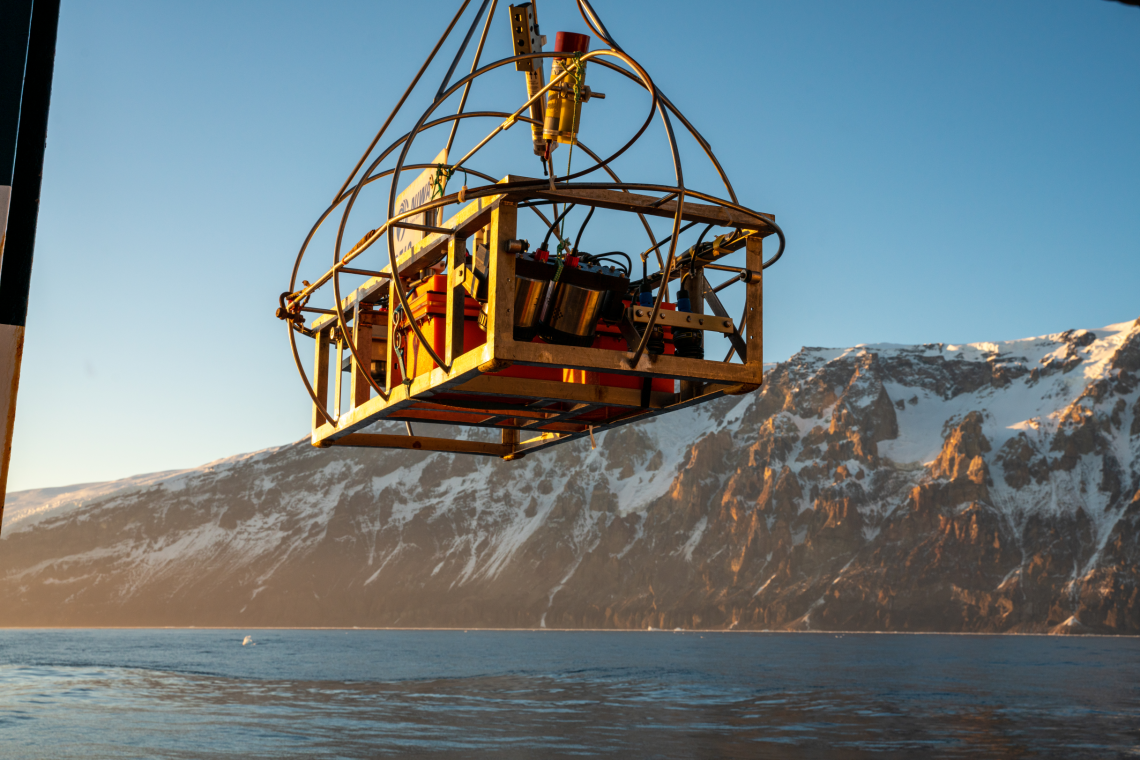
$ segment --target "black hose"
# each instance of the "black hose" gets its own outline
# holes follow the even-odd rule
[[[543,242],[540,248],[543,250],[548,250],[549,239],[555,228],[568,212],[574,208],[576,204],[569,204],[554,220],[549,227],[543,240]]]
[[[660,248],[672,239],[672,233],[664,238],[658,243],[643,253],[642,255],[643,261],[648,255],[648,254]],[[684,232],[700,222],[693,221],[681,227],[679,232]]]
[[[579,230],[572,250],[576,254],[579,249],[580,242],[584,231],[597,207],[591,206]]]
[[[692,249],[689,264],[689,275],[692,276],[694,272],[696,262],[700,255],[700,247],[709,231],[713,228],[714,224],[708,224],[701,234]]]
[[[624,276],[628,278],[629,272],[624,263],[619,260],[604,258],[600,259],[592,257],[587,257],[586,259],[588,263],[608,266],[617,271],[621,272]]]

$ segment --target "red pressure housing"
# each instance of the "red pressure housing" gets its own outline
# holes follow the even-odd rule
[[[571,54],[588,52],[590,40],[590,36],[578,33],[560,31],[556,33],[554,52]]]

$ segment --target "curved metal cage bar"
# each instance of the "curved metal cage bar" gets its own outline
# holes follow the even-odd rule
[[[443,80],[412,128],[377,152],[378,146],[467,11],[471,0],[465,0],[329,205],[316,220],[300,246],[277,313],[286,323],[293,359],[313,406],[313,444],[436,449],[515,458],[534,450],[683,406],[758,387],[761,382],[761,273],[782,257],[786,238],[772,216],[743,207],[713,148],[653,81],[647,70],[614,39],[588,0],[573,0],[583,20],[605,49],[519,53],[479,65],[499,0],[482,0]],[[624,257],[625,288],[611,292],[608,337],[562,344],[554,332],[528,342],[509,330],[517,284],[515,257],[527,252],[527,241],[515,239],[519,207],[529,207],[560,244],[552,262],[534,253],[531,259],[558,267],[546,287],[545,310],[555,292],[570,292],[575,275],[562,273],[579,267],[578,242],[596,207],[636,213],[650,241],[640,258],[643,275],[635,281],[634,256],[618,251],[600,255],[583,254],[598,271],[618,272],[605,264]],[[578,115],[584,102],[601,95],[582,85],[587,62],[635,83],[651,97],[646,118],[617,150],[603,158],[580,142]],[[468,165],[485,146],[519,122],[530,127],[546,180],[507,175],[502,179]],[[464,110],[476,81],[513,63],[515,70],[540,72],[545,59],[558,59],[559,74],[540,87],[528,79],[527,98],[516,110]],[[645,136],[657,114],[674,168],[675,185],[622,181],[612,165]],[[724,185],[728,200],[686,186],[673,118],[695,139]],[[389,177],[386,218],[346,252],[343,239],[364,188]],[[502,429],[502,443],[414,436],[412,419]],[[312,282],[297,283],[306,256],[324,222],[339,212],[330,268]],[[435,274],[446,272],[446,340],[438,341],[440,321],[422,315],[425,295],[414,305],[409,295]],[[732,347],[722,362],[678,354],[681,337],[690,342],[711,329],[726,335]],[[432,198],[397,212],[402,173],[434,171]],[[412,146],[431,129],[449,125],[443,164],[409,163]],[[461,121],[498,119],[493,129],[455,162],[450,155]],[[746,288],[743,316],[733,322],[716,293],[738,282]],[[549,101],[566,103],[572,98],[571,132],[551,132]],[[566,212],[576,204],[590,207],[573,245],[561,230]],[[470,304],[477,306],[484,343],[472,350],[463,342]],[[696,305],[679,312],[669,298],[669,282],[696,289]],[[388,263],[376,270],[350,266],[383,239]],[[383,418],[407,422],[407,437],[360,432]],[[296,339],[298,332],[317,341],[313,376],[303,368]],[[452,83],[451,78],[482,20],[483,25],[469,73]],[[396,230],[415,230],[423,238],[397,259]],[[446,184],[458,171],[487,183],[446,193]],[[484,272],[467,252],[467,240],[486,238]],[[334,409],[329,410],[329,345],[337,348]],[[552,151],[559,142],[568,143],[567,172],[556,175]],[[658,242],[647,216],[671,218],[671,232]],[[701,222],[706,225],[693,245],[680,254],[680,235]],[[342,273],[370,278],[346,297],[341,292]],[[332,308],[309,307],[309,301],[331,282]],[[734,276],[714,288],[704,279],[705,270],[725,270]],[[348,414],[343,414],[342,383],[347,366],[353,380]],[[764,261],[761,241],[774,233],[779,241],[777,252]],[[741,249],[747,253],[745,267],[724,265],[722,258]],[[451,204],[460,208],[451,221],[426,223]],[[570,169],[575,147],[593,162],[575,172]],[[455,115],[434,116],[457,93],[461,93]],[[533,3],[510,8],[533,22]],[[612,182],[580,181],[601,169]],[[384,379],[377,379],[375,351],[380,350]],[[523,442],[518,434],[529,427],[540,434]],[[562,382],[535,379],[561,371]],[[716,226],[728,231],[705,241]],[[552,205],[550,220],[538,208]],[[407,365],[414,348],[418,367]],[[420,351],[429,370],[418,369]],[[304,313],[320,315],[306,325]],[[617,324],[624,344],[614,342]],[[379,168],[394,155],[394,166]]]

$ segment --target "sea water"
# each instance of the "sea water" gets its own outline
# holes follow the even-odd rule
[[[349,758],[386,756],[488,758],[618,757],[627,758],[1011,758],[1140,757],[1140,641],[1136,638],[764,633],[302,630],[14,630],[0,631],[0,758]]]

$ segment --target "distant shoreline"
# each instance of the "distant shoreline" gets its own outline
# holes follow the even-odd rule
[[[560,633],[565,632],[600,633],[737,634],[844,636],[852,635],[947,636],[986,636],[1066,638],[1070,637],[1115,639],[1130,638],[1140,638],[1138,634],[1113,634],[1091,633],[1055,634],[1044,632],[952,632],[930,631],[797,631],[740,629],[736,630],[714,629],[662,629],[537,628],[376,627],[252,626],[245,627],[217,626],[58,626],[48,627],[26,626],[0,626],[0,631],[146,630],[210,631],[384,631],[429,632],[433,631],[472,632]]]

